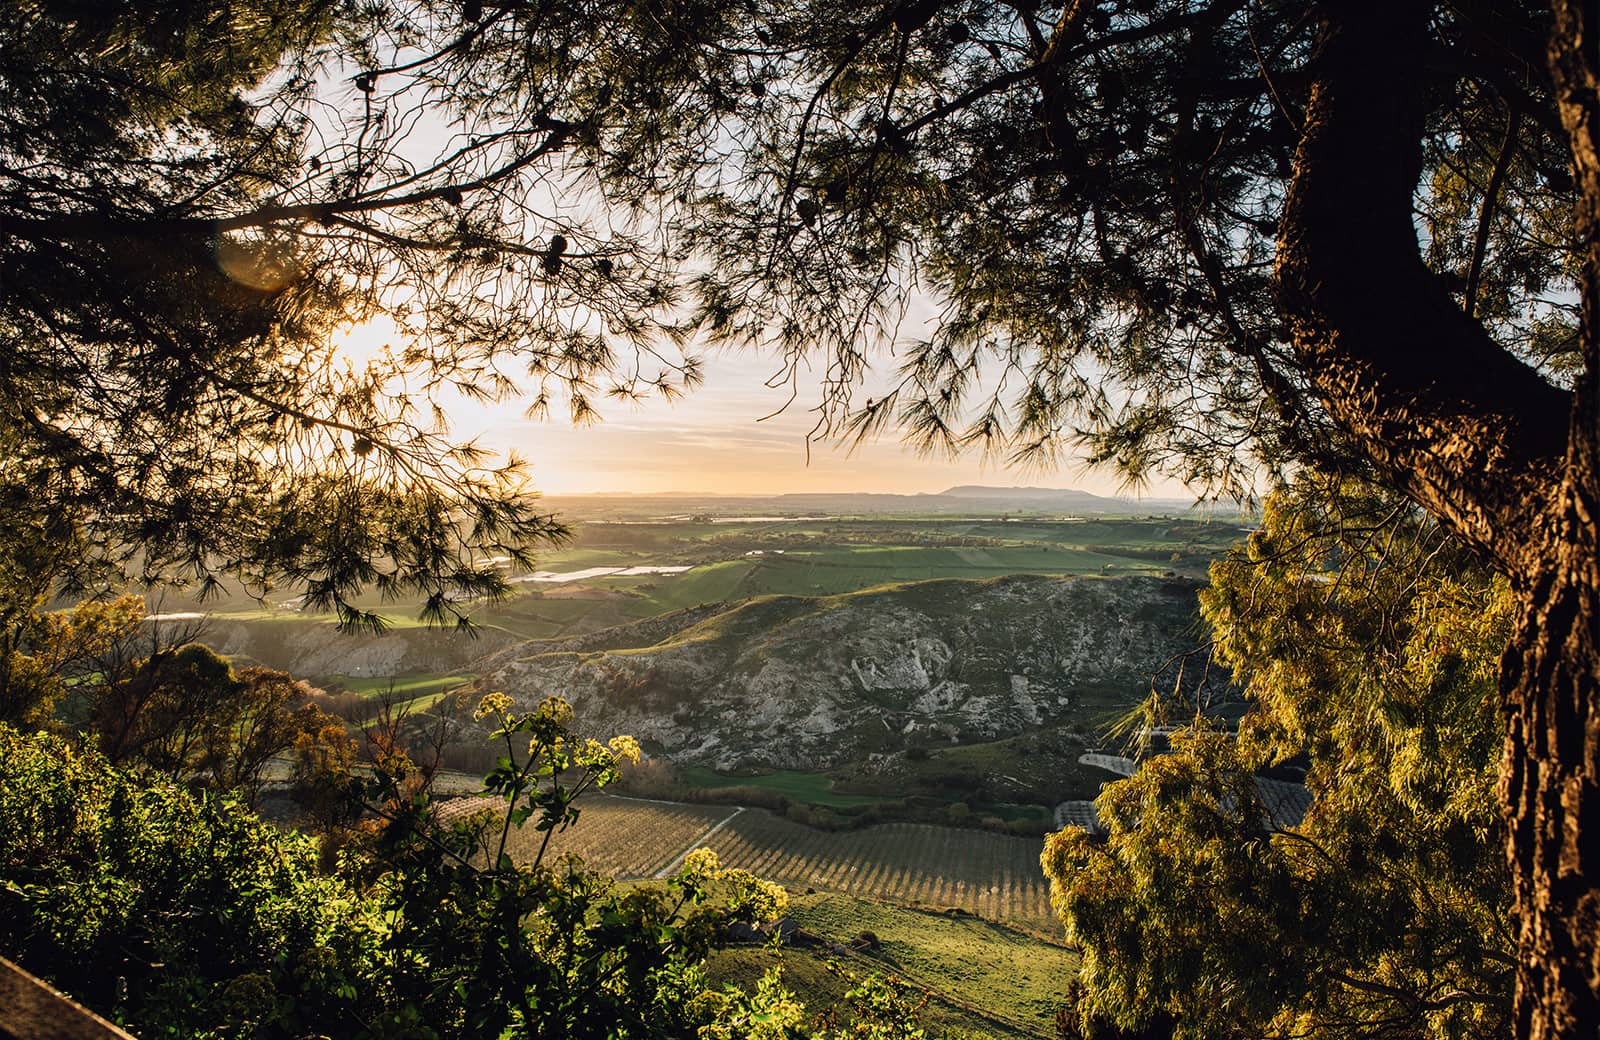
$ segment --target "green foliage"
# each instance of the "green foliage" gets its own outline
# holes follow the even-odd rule
[[[293,747],[304,735],[320,733],[334,720],[307,701],[311,689],[285,673],[255,666],[239,669],[202,644],[163,645],[157,628],[144,625],[144,605],[138,597],[125,597],[106,605],[90,601],[44,620],[55,645],[72,648],[58,656],[57,669],[73,677],[70,701],[62,712],[69,725],[80,726],[111,762],[148,770],[193,787],[240,794],[253,803],[269,760]]]
[[[1325,415],[1275,306],[1272,259],[1307,111],[1309,70],[1322,21],[1302,5],[1111,0],[1090,4],[999,3],[855,5],[826,0],[747,3],[735,25],[673,9],[672,72],[698,61],[663,109],[639,104],[619,128],[603,127],[599,162],[614,186],[660,201],[708,262],[696,289],[701,327],[715,340],[772,344],[796,370],[826,363],[821,428],[863,438],[896,427],[929,453],[984,452],[1049,465],[1074,441],[1136,480],[1162,470],[1221,491],[1249,492],[1249,449],[1271,466],[1291,456],[1340,457],[1351,445]],[[1515,352],[1534,352],[1542,320],[1573,329],[1575,313],[1542,294],[1574,283],[1580,251],[1568,207],[1574,194],[1542,52],[1550,11],[1540,3],[1496,3],[1474,18],[1447,4],[1429,5],[1432,45],[1460,62],[1430,89],[1426,118],[1417,117],[1418,211],[1430,235],[1426,261],[1460,303]],[[926,336],[898,345],[894,382],[861,401],[876,341],[893,332],[918,290],[936,297],[942,309]],[[1514,91],[1490,85],[1512,67],[1531,77]],[[693,134],[677,133],[685,109],[701,116]]]
[[[0,726],[0,948],[144,1038],[288,1036],[350,1026],[352,1014],[370,1009],[370,995],[382,926],[378,904],[360,895],[345,879],[318,874],[315,843],[263,824],[231,797],[195,793],[112,768],[95,750],[77,751],[56,736],[24,736]]]
[[[780,770],[770,773],[751,776],[727,776],[701,766],[690,766],[683,770],[683,781],[700,788],[714,790],[718,788],[746,788],[758,791],[767,790],[778,793],[790,802],[839,808],[874,804],[883,800],[880,796],[842,793],[834,790],[834,782],[826,774],[788,770]]]
[[[49,735],[24,736],[0,726],[0,949],[145,1037],[248,1038],[496,1038],[513,1035],[595,1038],[742,1036],[751,1022],[785,1022],[775,1037],[806,1037],[804,1011],[771,982],[753,993],[708,991],[700,963],[731,920],[765,921],[785,912],[786,893],[742,870],[724,869],[710,850],[695,851],[665,885],[621,888],[570,859],[516,864],[504,855],[504,833],[529,821],[548,834],[575,821],[579,793],[611,782],[618,762],[637,754],[630,738],[578,743],[566,726],[571,711],[555,699],[522,716],[491,696],[483,709],[497,716],[509,754],[485,785],[503,799],[505,811],[442,825],[403,754],[383,755],[365,793],[380,796],[380,826],[363,826],[334,874],[319,873],[316,842],[260,823],[235,800],[148,781]],[[895,988],[861,980],[850,1030],[817,1034],[895,1039],[919,1036]],[[512,738],[532,741],[523,753]]]
[[[212,650],[199,644],[164,645],[159,628],[147,626],[143,600],[137,596],[85,601],[68,610],[44,611],[45,593],[67,561],[56,559],[32,583],[18,570],[0,577],[0,600],[6,604],[0,629],[0,722],[25,729],[82,728],[112,762],[133,764],[194,786],[241,793],[252,802],[269,759],[293,746],[299,733],[319,731],[327,720],[317,709],[303,704],[310,689],[284,673],[256,667],[236,671]],[[28,543],[29,534],[12,532],[0,553],[14,552]]]
[[[0,453],[28,471],[45,510],[84,527],[102,556],[137,545],[141,568],[205,576],[224,565],[261,593],[287,580],[350,623],[378,623],[351,601],[364,583],[421,600],[426,617],[447,621],[470,595],[505,591],[485,556],[527,557],[527,543],[557,531],[522,499],[523,476],[435,427],[433,408],[450,391],[492,400],[525,389],[536,413],[559,407],[585,422],[601,397],[673,396],[700,380],[690,336],[774,347],[795,371],[823,370],[820,432],[866,435],[897,425],[928,451],[978,450],[1046,462],[1076,437],[1136,479],[1162,468],[1214,488],[1245,492],[1248,445],[1270,463],[1347,446],[1313,395],[1274,306],[1271,259],[1301,128],[1318,21],[1297,4],[1115,0],[1066,8],[1002,2],[865,6],[833,0],[763,0],[746,4],[575,1],[553,15],[517,4],[132,1],[108,16],[92,5],[17,0],[0,35],[7,77],[0,99],[0,214],[7,222],[0,307],[10,364],[0,382],[9,435]],[[1448,4],[1433,5],[1433,44],[1451,59],[1418,125],[1419,207],[1433,273],[1511,349],[1559,371],[1573,357],[1574,189],[1544,67],[1545,5],[1494,3],[1490,31]],[[890,390],[858,402],[872,346],[894,333],[916,290],[942,301],[927,338],[906,344]],[[352,372],[328,344],[335,327],[382,311],[397,323],[394,357]]]
[[[851,1004],[847,994],[865,973],[880,973],[898,980],[904,996],[922,1006],[915,1023],[931,1038],[981,1037],[995,1040],[1054,1037],[1054,1018],[1063,1001],[1063,981],[1077,974],[1078,956],[1059,941],[1056,928],[1048,938],[966,913],[912,908],[898,902],[884,902],[822,892],[793,896],[789,919],[822,940],[821,944],[778,947],[740,946],[718,951],[708,960],[708,972],[714,981],[752,988],[773,967],[782,968],[781,984],[812,1010],[840,1009],[839,1019]]]
[[[731,897],[714,906],[705,902],[711,884],[723,876],[711,854],[690,857],[668,887],[618,890],[611,880],[584,870],[575,860],[543,861],[550,837],[578,820],[577,797],[615,780],[619,761],[637,758],[637,745],[623,736],[606,743],[577,740],[570,730],[571,708],[554,697],[527,713],[512,713],[508,697],[490,693],[478,711],[498,724],[494,737],[506,751],[485,781],[485,792],[505,802],[504,812],[470,817],[444,829],[432,821],[428,792],[414,789],[409,763],[398,753],[379,760],[377,787],[386,824],[370,842],[371,861],[365,869],[381,888],[391,926],[383,945],[398,993],[412,995],[403,1011],[408,1021],[400,1035],[497,1037],[505,1033],[587,1038],[691,1035],[698,1023],[688,1001],[703,986],[697,966],[729,917],[776,912],[782,908],[753,879],[731,878]],[[519,864],[507,853],[508,834],[530,822],[544,837],[535,856]]]
[[[119,644],[125,643],[136,631],[144,616],[143,602],[137,597],[122,597],[110,602],[87,601],[67,612],[43,612],[44,593],[57,575],[46,571],[32,589],[7,581],[3,595],[11,608],[5,612],[9,623],[3,634],[4,648],[0,650],[0,722],[31,728],[51,726],[57,704],[69,690],[95,680],[84,672],[92,671],[95,660]]]
[[[1198,719],[1173,738],[1173,753],[1147,760],[1134,777],[1108,786],[1097,804],[1108,833],[1103,844],[1072,828],[1050,838],[1043,859],[1056,907],[1085,958],[1076,1028],[1137,1030],[1164,1025],[1182,1037],[1494,1037],[1508,1032],[1514,943],[1494,795],[1498,718],[1495,660],[1509,633],[1508,589],[1417,514],[1365,489],[1309,480],[1270,499],[1263,527],[1246,547],[1216,564],[1204,604],[1222,656],[1255,703],[1234,735]],[[1299,754],[1309,757],[1313,805],[1301,827],[1270,829],[1251,775]]]
[[[701,1030],[700,1040],[898,1040],[925,1040],[931,1035],[917,1023],[928,998],[896,978],[854,976],[833,964],[829,969],[850,981],[842,1007],[830,1009],[820,1017],[820,1028],[813,1028],[807,1009],[783,983],[780,969],[773,969],[763,976],[751,993],[732,988],[708,1000],[717,1007],[716,1021]]]

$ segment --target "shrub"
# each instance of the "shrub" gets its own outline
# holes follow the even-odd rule
[[[374,779],[347,781],[372,807],[331,874],[318,873],[315,841],[265,825],[233,797],[193,792],[113,767],[98,751],[78,752],[58,737],[21,735],[0,725],[0,950],[144,1037],[174,1036],[204,1040],[279,1040],[317,1035],[332,1040],[493,1040],[506,1036],[558,1036],[567,1040],[744,1037],[780,1005],[796,1028],[781,1035],[801,1040],[805,1010],[769,976],[754,993],[709,990],[701,962],[732,920],[765,920],[783,914],[787,893],[743,871],[723,870],[710,849],[694,850],[666,885],[619,888],[571,859],[516,864],[505,853],[507,831],[528,822],[548,833],[575,823],[579,795],[615,780],[619,764],[639,755],[632,738],[581,742],[567,729],[571,709],[553,697],[531,712],[513,715],[509,698],[490,694],[482,709],[504,750],[485,779],[485,793],[503,800],[501,819],[439,823],[417,770],[396,747],[376,759]],[[848,1029],[815,1037],[920,1037],[898,990],[856,979],[862,1000]]]
[[[269,991],[280,1008],[265,1035],[297,1035],[365,1011],[360,993],[371,993],[377,953],[378,908],[343,879],[319,874],[315,841],[262,824],[234,797],[197,793],[112,768],[97,751],[77,751],[61,739],[0,728],[0,948],[101,1012],[122,1019],[136,1035],[207,1037],[254,1035],[236,1015],[245,991]]]

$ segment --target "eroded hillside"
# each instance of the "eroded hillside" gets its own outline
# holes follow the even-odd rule
[[[499,654],[481,669],[481,684],[529,704],[554,693],[572,700],[583,729],[632,733],[676,761],[724,769],[826,768],[911,745],[998,739],[1044,726],[1096,721],[1106,708],[1138,701],[1164,663],[1195,647],[1195,582],[1162,578],[1068,579],[1021,575],[987,581],[933,580],[829,597],[761,597],[720,610],[700,609],[580,640],[530,642]]]

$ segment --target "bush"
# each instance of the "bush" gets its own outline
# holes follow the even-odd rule
[[[638,763],[624,768],[616,786],[618,790],[631,794],[648,797],[659,797],[679,794],[683,786],[682,771],[670,760],[660,757],[644,758]]]
[[[441,768],[452,771],[465,773],[480,777],[487,774],[495,765],[498,758],[498,752],[493,746],[480,739],[473,739],[444,745],[440,750],[440,762]]]
[[[96,751],[76,751],[61,739],[0,728],[0,949],[103,1013],[121,1019],[136,1035],[208,1037],[267,1035],[301,1035],[364,1010],[358,994],[371,991],[377,958],[378,908],[342,879],[318,874],[316,842],[263,824],[235,798],[195,793],[115,769]],[[273,1028],[241,1011],[245,993],[260,991],[273,997]]]
[[[357,723],[365,721],[376,713],[377,707],[373,700],[359,693],[340,687],[333,689],[308,688],[306,701],[324,711],[348,722]]]
[[[262,824],[233,797],[193,792],[113,767],[97,752],[79,752],[58,737],[24,735],[0,725],[0,950],[140,1035],[219,1040],[287,1040],[314,1035],[337,1040],[494,1040],[506,1036],[557,1036],[570,1040],[628,1040],[749,1036],[749,1025],[779,1003],[795,1015],[794,1040],[805,1012],[768,977],[755,994],[708,988],[702,962],[731,920],[766,920],[783,914],[787,893],[743,871],[722,869],[710,849],[694,850],[666,885],[620,888],[572,860],[518,864],[503,855],[502,828],[438,823],[416,769],[398,750],[379,758],[371,781],[351,780],[372,808],[331,875],[318,873],[315,841]],[[566,727],[571,709],[553,699],[520,716],[490,694],[484,713],[495,717],[504,752],[485,780],[485,793],[503,800],[505,823],[555,829],[576,821],[578,795],[614,780],[618,764],[639,754],[632,738],[578,742]],[[856,1023],[877,1024],[881,1004],[894,1032],[829,1032],[815,1036],[922,1036],[890,990],[858,1007]]]

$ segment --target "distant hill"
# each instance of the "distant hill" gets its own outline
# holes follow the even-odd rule
[[[1090,729],[1144,697],[1161,665],[1195,646],[1196,582],[1161,578],[1071,579],[1019,575],[987,581],[932,580],[826,597],[768,596],[718,608],[701,608],[633,627],[567,641],[533,641],[503,651],[479,668],[483,688],[503,690],[526,705],[555,693],[572,700],[582,728],[599,733],[631,732],[674,760],[729,770],[757,768],[825,768],[908,746],[1004,738],[1045,726],[1079,723]]]
[[[1124,505],[1133,500],[1122,498],[1112,499],[1075,489],[1064,489],[1033,487],[999,487],[979,485],[962,485],[949,488],[938,493],[938,497],[951,497],[993,499],[1006,499],[1030,501],[1043,499],[1048,500],[1073,499],[1091,503]]]
[[[804,503],[821,510],[898,513],[938,513],[1063,512],[1096,514],[1185,513],[1194,505],[1190,500],[1106,497],[1079,490],[1032,487],[995,487],[979,485],[962,485],[931,494],[902,495],[886,494],[790,494],[776,497],[775,501],[793,505]]]
[[[997,487],[978,485],[964,485],[949,488],[932,497],[943,499],[1002,504],[1015,508],[1066,510],[1088,513],[1175,512],[1187,511],[1193,503],[1187,500],[1157,499],[1139,499],[1127,497],[1105,497],[1077,489],[1032,487]]]

